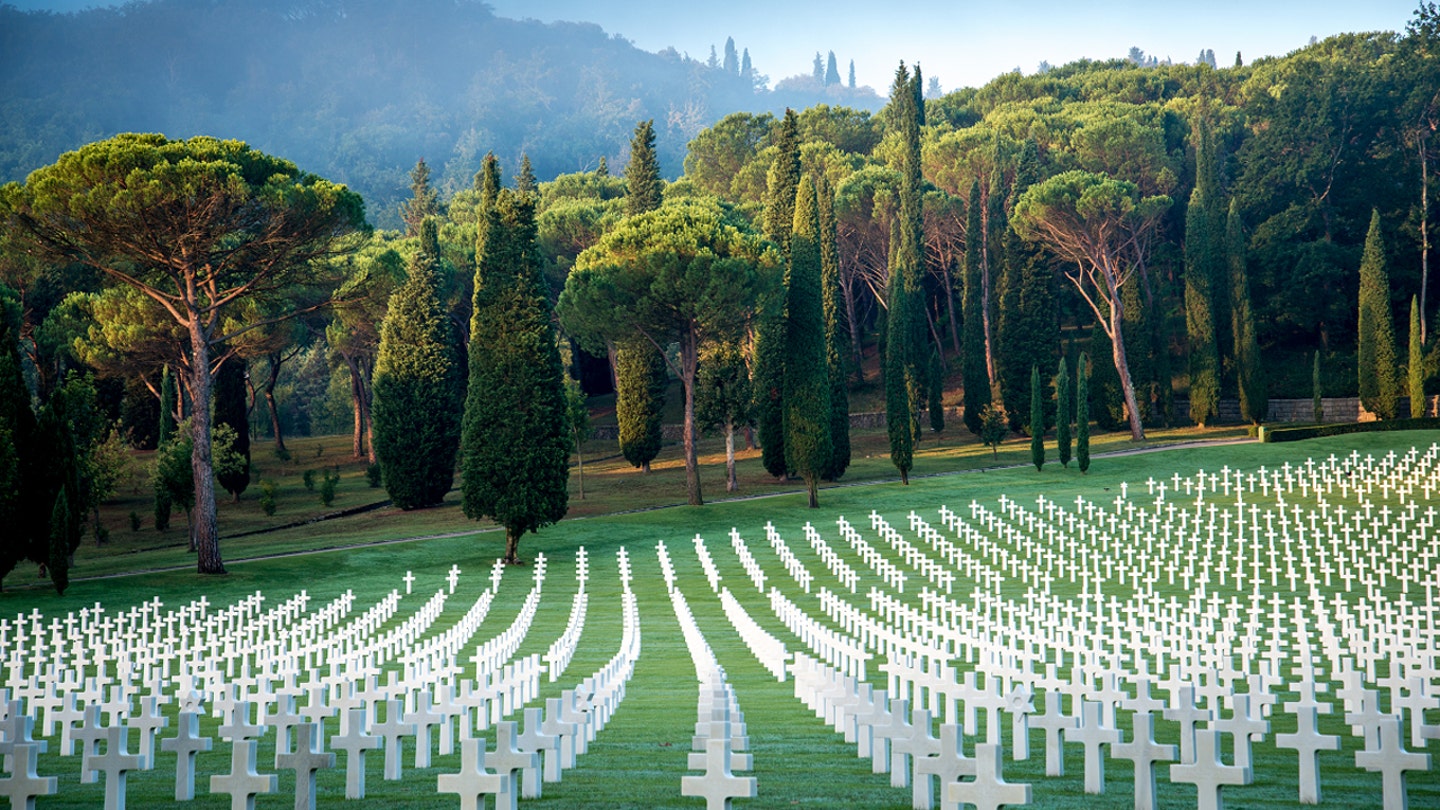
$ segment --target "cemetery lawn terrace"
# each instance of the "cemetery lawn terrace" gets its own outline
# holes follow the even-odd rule
[[[842,516],[895,564],[905,562],[870,530],[872,510],[912,541],[908,516],[913,510],[933,528],[947,532],[937,512],[943,505],[968,518],[972,501],[994,511],[1002,495],[1033,510],[1038,495],[1071,510],[1078,496],[1105,508],[1128,486],[1129,501],[1147,503],[1146,483],[1227,469],[1247,473],[1336,456],[1423,453],[1440,438],[1439,431],[1362,434],[1283,444],[1243,443],[1114,456],[1099,455],[1130,444],[1098,442],[1088,475],[1049,462],[1040,473],[1028,464],[1028,443],[1012,438],[995,462],[985,448],[941,457],[936,443],[921,444],[909,487],[890,480],[821,489],[819,510],[806,509],[802,483],[766,484],[753,456],[740,495],[765,497],[727,502],[713,439],[704,449],[708,504],[595,515],[590,508],[662,506],[660,490],[683,500],[678,460],[645,480],[613,460],[586,464],[587,501],[571,500],[573,518],[522,539],[521,556],[533,564],[505,569],[487,616],[461,655],[509,627],[531,588],[537,554],[547,559],[543,598],[515,658],[544,653],[565,629],[576,587],[577,548],[589,555],[588,614],[574,657],[556,683],[542,676],[535,707],[604,666],[619,649],[622,623],[617,554],[624,547],[632,567],[643,645],[622,702],[574,769],[521,806],[536,808],[695,808],[704,803],[679,793],[696,717],[696,673],[662,576],[656,545],[663,541],[674,564],[675,577],[745,716],[759,797],[736,800],[736,807],[910,808],[911,791],[897,787],[794,696],[794,682],[777,683],[741,641],[705,576],[693,540],[701,535],[723,580],[752,618],[794,652],[806,648],[777,618],[731,548],[730,531],[736,529],[773,585],[813,617],[835,628],[814,596],[801,590],[765,537],[769,522],[816,580],[863,609],[868,589],[887,585],[839,536],[835,521]],[[413,571],[415,588],[380,632],[403,623],[435,592],[448,590],[446,573],[457,565],[461,576],[428,634],[444,633],[491,584],[492,562],[504,551],[503,532],[481,531],[460,516],[454,491],[443,508],[406,513],[384,509],[308,526],[221,540],[229,576],[199,577],[183,547],[96,551],[87,543],[63,598],[40,588],[8,588],[0,597],[0,618],[38,611],[48,620],[98,604],[112,617],[154,598],[172,611],[204,596],[213,611],[263,591],[268,609],[305,590],[314,609],[352,591],[356,614],[407,586],[401,578]],[[1046,777],[1044,731],[1031,724],[1029,760],[1012,762],[1009,716],[1004,720],[1004,779],[1032,785],[1032,806],[1046,808],[1127,808],[1133,806],[1132,763],[1110,756],[1103,795],[1084,794],[1085,755],[1078,742],[1065,745],[1065,776]],[[346,801],[344,755],[318,777],[317,807],[443,808],[456,806],[456,796],[436,793],[436,776],[460,770],[460,752],[434,756],[429,768],[415,769],[408,739],[403,780],[382,780],[383,751],[371,751],[363,801]],[[1256,743],[1252,784],[1223,789],[1228,807],[1298,808],[1296,753],[1275,747],[1275,734],[1294,732],[1294,720],[1277,705],[1264,743]],[[209,792],[210,776],[230,772],[230,744],[217,738],[212,751],[198,754],[194,801],[174,801],[174,755],[157,752],[158,768],[127,775],[130,807],[225,808],[231,797]],[[1342,751],[1320,753],[1324,807],[1379,807],[1382,777],[1355,767],[1355,752],[1363,747],[1337,711],[1320,718],[1321,732],[1340,736]],[[59,779],[59,794],[38,798],[39,808],[102,807],[105,782],[79,783],[79,756],[60,757],[55,737],[36,770]],[[1440,739],[1431,739],[1431,769],[1406,774],[1410,808],[1440,807]],[[844,591],[805,539],[807,522],[861,575],[857,592]],[[290,807],[294,796],[294,771],[275,771],[273,730],[258,743],[258,772],[280,774],[279,794],[258,797],[256,807]],[[882,451],[862,448],[845,482],[887,479],[894,473]],[[1196,787],[1172,782],[1163,763],[1156,768],[1160,807],[1195,806]],[[383,498],[383,490],[364,489],[363,473],[332,507],[340,509]],[[241,516],[228,525],[222,508],[222,534],[258,528],[265,519]],[[909,568],[912,585],[894,596],[917,607],[922,575]],[[1056,579],[1052,592],[1080,603],[1083,587]],[[1156,714],[1156,739],[1174,743],[1178,727]],[[957,582],[952,600],[970,605],[973,582]],[[879,654],[867,670],[878,689],[886,683]],[[1185,601],[1190,591],[1161,581],[1158,591]],[[216,738],[218,721],[206,712],[201,731]],[[1156,431],[1152,445],[1192,437]],[[298,505],[287,518],[283,506],[275,524],[302,518]],[[174,702],[165,709],[172,722],[161,738],[175,735]],[[944,476],[942,469],[1003,466]],[[1313,505],[1313,498],[1286,498],[1287,505]],[[965,751],[973,756],[976,738],[966,735]],[[1440,710],[1430,709],[1427,722],[1440,724]],[[1024,599],[1012,581],[1006,598]],[[644,494],[622,500],[631,485]],[[6,586],[24,582],[18,569]],[[1123,712],[1116,726],[1129,732]],[[338,731],[332,718],[325,739]],[[493,744],[494,726],[482,735]],[[1281,702],[1295,696],[1277,689]]]

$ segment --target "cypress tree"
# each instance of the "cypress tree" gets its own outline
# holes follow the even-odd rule
[[[740,68],[738,56],[735,44],[733,37],[727,36],[724,48],[722,67],[726,74],[734,76],[739,75]]]
[[[831,459],[830,423],[832,416],[829,398],[830,386],[821,277],[821,254],[819,242],[819,213],[813,181],[801,180],[794,205],[795,214],[786,284],[786,347],[783,390],[785,443],[788,466],[799,474],[806,484],[810,508],[818,508],[818,481]]]
[[[892,461],[901,473],[902,483],[908,484],[908,471],[912,467],[917,414],[913,405],[922,398],[926,389],[928,350],[923,311],[923,223],[920,196],[922,184],[920,157],[920,133],[923,123],[919,68],[911,75],[902,62],[898,68],[889,106],[890,120],[900,133],[902,145],[898,213],[892,224],[885,365],[886,414]]]
[[[638,122],[632,138],[630,161],[625,170],[626,190],[626,216],[633,216],[659,208],[663,200],[663,187],[656,150],[656,139],[653,126],[653,119]]]
[[[410,173],[412,198],[400,204],[400,216],[406,227],[406,235],[410,237],[418,236],[420,225],[426,217],[438,215],[440,211],[438,194],[430,185],[430,169],[422,157]]]
[[[606,157],[602,155],[599,159],[595,174],[598,177],[609,177],[608,163]]]
[[[489,517],[506,528],[505,563],[518,564],[518,543],[523,533],[536,531],[563,518],[568,506],[569,430],[563,376],[549,299],[540,272],[540,259],[536,245],[535,203],[532,196],[500,191],[495,205],[484,212],[477,249],[467,393],[462,431],[462,509],[468,518]]]
[[[386,490],[397,507],[408,510],[440,504],[452,486],[460,433],[460,415],[464,400],[464,373],[457,331],[439,297],[442,267],[435,221],[432,217],[421,224],[420,248],[410,262],[407,280],[392,294],[383,324],[374,374],[372,415],[375,450]]]
[[[981,208],[983,202],[979,183],[977,179],[972,182],[969,199],[962,310],[962,382],[964,389],[964,422],[971,432],[979,435],[982,425],[981,411],[991,402],[991,392],[985,364],[981,280],[981,254],[984,248]]]
[[[162,376],[160,402],[160,420],[158,434],[157,449],[165,447],[174,435],[177,425],[176,415],[177,395],[176,383],[168,365],[163,369]],[[154,526],[157,531],[163,532],[168,530],[173,507],[173,499],[168,488],[162,485],[161,476],[155,477]]]
[[[764,213],[764,235],[781,247],[782,252],[788,256],[788,246],[794,220],[794,203],[801,176],[798,116],[788,107],[781,121],[776,139],[776,153],[767,174],[767,188]]]
[[[1059,321],[1054,284],[1055,274],[1050,264],[1008,226],[1007,206],[1011,211],[1020,194],[1040,177],[1038,147],[1033,140],[1024,141],[1015,160],[1014,179],[1006,205],[992,207],[991,230],[999,250],[992,250],[992,265],[1000,264],[996,341],[1002,396],[1007,412],[1015,421],[1011,428],[1021,430],[1020,419],[1025,412],[1022,406],[1029,398],[1028,368],[1034,364],[1043,368],[1054,362],[1059,339]],[[1053,405],[1047,392],[1042,394],[1048,411]],[[998,178],[991,183],[992,197],[1000,186]],[[1054,416],[1047,413],[1047,421]]]
[[[1089,359],[1086,354],[1082,353],[1077,364],[1076,385],[1076,455],[1077,465],[1082,473],[1087,472],[1090,463],[1089,440],[1089,384],[1088,377]]]
[[[1360,396],[1363,406],[1381,419],[1393,419],[1397,414],[1400,385],[1398,370],[1398,359],[1390,301],[1390,292],[1383,239],[1380,229],[1379,209],[1372,211],[1372,217],[1364,248],[1360,270],[1357,357]]]
[[[1268,386],[1263,357],[1259,347],[1250,295],[1245,240],[1236,202],[1232,199],[1228,212],[1226,232],[1226,254],[1230,268],[1233,301],[1232,308],[1239,399],[1242,418],[1259,425],[1268,413]]]
[[[1191,419],[1202,428],[1218,414],[1219,394],[1219,364],[1215,336],[1215,321],[1211,306],[1211,286],[1213,257],[1205,201],[1201,190],[1198,186],[1192,193],[1187,210],[1185,254],[1186,260],[1185,289],[1186,322],[1189,350],[1190,404]]]
[[[1057,433],[1057,451],[1062,467],[1068,468],[1068,464],[1071,459],[1072,442],[1071,421],[1074,417],[1075,399],[1066,358],[1062,356],[1059,361],[1055,382],[1057,409],[1056,429]]]
[[[1421,336],[1421,323],[1417,297],[1411,296],[1408,356],[1408,376],[1409,410],[1411,418],[1425,417],[1427,410],[1427,403],[1424,387],[1424,369],[1423,342]]]
[[[236,503],[250,482],[250,440],[246,384],[246,362],[241,358],[232,356],[220,368],[216,374],[213,392],[214,404],[214,426],[227,425],[234,431],[235,439],[231,450],[243,458],[243,464],[237,469],[217,470],[217,480],[225,490],[231,493]]]
[[[1029,430],[1031,437],[1031,454],[1032,462],[1038,471],[1042,470],[1045,460],[1044,440],[1045,426],[1045,418],[1038,365],[1032,366],[1031,381],[1030,423]]]
[[[817,176],[817,190],[819,214],[822,286],[827,364],[830,382],[831,419],[830,424],[831,454],[821,478],[834,481],[843,475],[851,460],[849,399],[847,382],[851,368],[852,347],[848,322],[840,285],[837,228],[834,206],[834,195],[824,172]]]
[[[662,444],[662,419],[668,375],[664,357],[658,349],[647,340],[638,339],[616,346],[616,414],[618,425],[618,439],[622,454],[631,465],[648,473],[651,463],[659,454]]]
[[[538,193],[538,184],[531,161],[527,154],[522,154],[520,169],[515,178],[515,187],[518,192],[525,193]]]
[[[34,467],[38,454],[34,448],[37,426],[23,374],[18,346],[19,308],[11,306],[7,296],[0,295],[0,525],[6,528],[0,535],[0,580],[27,556],[32,533],[38,525],[32,489],[39,477]]]
[[[57,594],[62,595],[68,586],[68,572],[72,537],[78,545],[79,527],[74,525],[74,518],[66,488],[62,486],[58,491],[51,511],[47,566],[47,570]]]
[[[1320,351],[1315,350],[1312,368],[1312,411],[1313,421],[1317,424],[1322,424],[1324,420],[1324,414],[1322,392],[1322,383],[1320,369]]]
[[[827,57],[826,70],[824,80],[825,86],[838,85],[841,81],[838,69],[836,57],[834,51],[829,51]]]
[[[786,335],[785,322],[785,295],[782,282],[763,295],[757,307],[759,314],[756,330],[755,365],[752,371],[752,382],[758,438],[762,452],[762,464],[771,475],[781,479],[789,475],[785,438],[783,397]],[[764,235],[779,246],[788,261],[790,237],[794,226],[794,204],[801,177],[798,123],[798,116],[788,108],[781,122],[776,140],[777,151],[768,171],[764,213]]]
[[[480,192],[481,198],[480,206],[482,210],[494,206],[501,186],[500,175],[498,160],[491,151],[482,159],[482,168],[474,177],[475,189]]]
[[[856,89],[856,81],[854,60],[852,58],[849,62],[848,73],[848,82],[847,86],[851,89]]]

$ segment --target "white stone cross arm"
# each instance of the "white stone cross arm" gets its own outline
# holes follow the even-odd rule
[[[1218,810],[1222,807],[1221,790],[1223,786],[1230,785],[1235,786],[1249,784],[1253,778],[1251,768],[1223,764],[1220,758],[1220,733],[1212,729],[1195,730],[1194,760],[1189,763],[1170,765],[1170,781],[1197,785],[1198,810]]]
[[[1154,771],[1156,762],[1173,762],[1177,755],[1176,746],[1156,743],[1153,736],[1154,717],[1147,710],[1132,714],[1132,738],[1130,742],[1111,745],[1113,757],[1133,761],[1135,770],[1134,787],[1135,810],[1153,810],[1158,806],[1157,787]]]
[[[367,734],[364,730],[367,711],[363,708],[351,708],[349,712],[349,722],[346,734],[332,736],[330,740],[331,748],[345,751],[347,755],[346,768],[347,776],[346,799],[363,799],[365,791],[365,753],[369,750],[378,749],[381,745],[381,738]]]
[[[708,810],[729,810],[733,798],[753,798],[757,796],[757,781],[755,777],[738,777],[731,773],[731,748],[729,738],[712,738],[707,741],[706,758],[706,771],[704,775],[681,777],[681,796],[705,798]]]
[[[485,796],[496,796],[498,806],[510,789],[510,780],[500,775],[486,771],[484,765],[485,751],[483,738],[461,739],[462,762],[459,774],[440,774],[437,779],[437,793],[459,794],[461,810],[483,810]]]
[[[296,791],[295,810],[314,810],[316,801],[316,774],[318,770],[334,768],[335,753],[323,751],[323,727],[317,723],[308,722],[297,724],[294,728],[295,753],[276,753],[276,769],[296,771]]]
[[[946,800],[958,806],[969,804],[975,806],[977,810],[998,810],[1002,807],[1028,805],[1032,799],[1031,785],[1005,782],[1002,773],[1002,753],[998,744],[982,743],[976,745],[975,769],[976,775],[973,781],[952,782],[946,786]]]
[[[15,745],[12,752],[12,773],[8,776],[0,778],[0,796],[9,800],[9,806],[17,810],[35,810],[35,797],[54,795],[59,787],[57,777],[39,777],[36,772],[37,745],[33,743]]]
[[[104,755],[91,757],[87,767],[105,775],[105,810],[124,810],[126,802],[126,776],[129,771],[141,769],[143,762],[143,757],[128,753],[129,728],[124,725],[106,727],[106,751]]]
[[[197,752],[210,751],[214,740],[199,733],[199,716],[197,712],[186,711],[179,714],[177,721],[177,736],[173,738],[163,738],[160,743],[161,751],[172,752],[177,754],[175,796],[177,801],[188,801],[194,799],[194,765]]]
[[[1404,746],[1401,729],[1401,719],[1396,716],[1388,716],[1377,724],[1377,738],[1376,745],[1356,753],[1356,766],[1369,771],[1381,773],[1383,778],[1383,810],[1406,810],[1408,802],[1405,780],[1405,771],[1428,771],[1430,766],[1430,758],[1428,754],[1407,751]]]
[[[278,790],[278,776],[274,774],[259,774],[256,770],[256,750],[258,743],[254,740],[237,740],[232,747],[231,773],[211,775],[211,792],[230,794],[232,810],[253,810],[255,805],[255,795],[273,793]]]

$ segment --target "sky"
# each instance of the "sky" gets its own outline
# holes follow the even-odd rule
[[[487,0],[499,16],[592,22],[650,52],[672,47],[699,60],[708,58],[712,44],[722,56],[726,36],[734,37],[738,49],[748,48],[756,70],[775,82],[787,76],[810,73],[815,53],[835,52],[843,80],[849,60],[855,61],[857,82],[885,95],[899,62],[920,63],[924,76],[938,78],[944,91],[982,85],[998,75],[1018,68],[1032,74],[1042,60],[1057,66],[1082,58],[1101,59],[1124,57],[1132,46],[1163,59],[1193,63],[1202,49],[1212,49],[1220,66],[1232,65],[1238,50],[1247,63],[1262,56],[1280,56],[1335,33],[1382,30],[1401,31],[1416,9],[1416,0],[1211,0],[1205,3],[1174,3],[1157,0],[1110,0],[1106,2],[1035,0],[1022,3],[968,0],[912,0],[899,6],[867,0],[832,0],[826,3],[743,0],[689,3],[675,0]],[[106,3],[93,0],[1,0],[22,9],[73,10]]]

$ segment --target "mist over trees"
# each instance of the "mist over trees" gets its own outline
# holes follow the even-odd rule
[[[769,90],[747,53],[714,68],[671,49],[650,54],[592,24],[506,20],[476,0],[417,0],[401,4],[364,0],[337,4],[314,0],[153,0],[69,14],[25,12],[0,4],[0,180],[17,181],[67,151],[120,132],[162,132],[174,139],[214,133],[278,154],[362,194],[377,227],[399,227],[398,202],[408,196],[411,168],[423,157],[431,171],[430,185],[445,198],[469,186],[484,153],[492,151],[513,171],[527,153],[539,180],[596,168],[602,158],[622,167],[636,120],[655,119],[662,175],[678,176],[688,140],[733,110],[778,111],[815,102],[806,91]],[[845,103],[878,110],[880,97],[855,91]]]

